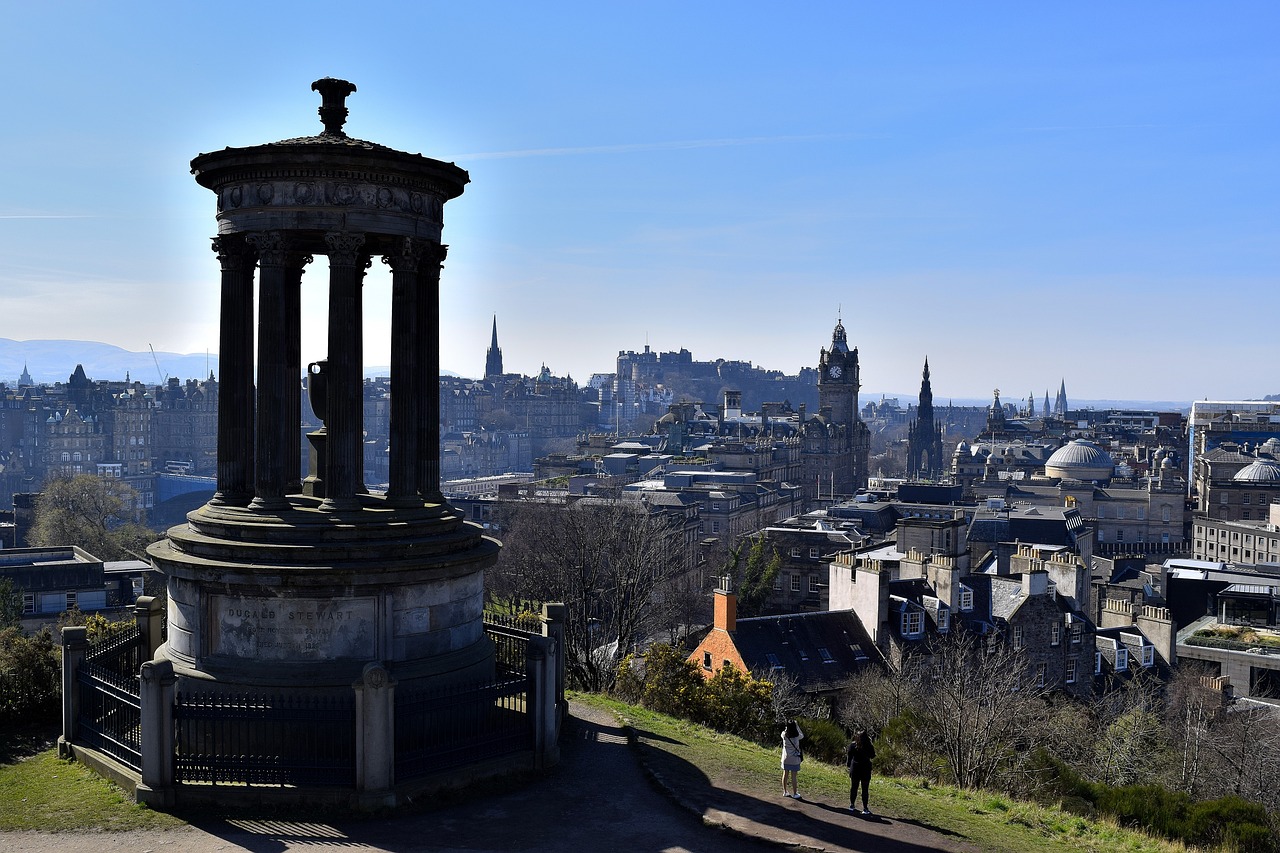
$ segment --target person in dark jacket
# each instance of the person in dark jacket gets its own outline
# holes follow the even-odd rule
[[[872,762],[876,753],[871,739],[866,731],[860,729],[847,748],[847,766],[850,777],[850,811],[857,811],[856,806],[857,793],[861,785],[862,815],[871,815],[868,806],[868,797],[869,785],[872,773]]]

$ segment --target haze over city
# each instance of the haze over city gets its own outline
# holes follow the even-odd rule
[[[312,134],[320,130],[310,80],[329,75],[354,81],[347,131],[355,137],[459,163],[472,182],[446,212],[445,241],[451,246],[442,281],[442,367],[477,376],[495,313],[508,370],[533,374],[543,365],[581,381],[610,368],[619,349],[691,349],[696,359],[733,358],[792,373],[814,363],[839,315],[860,351],[867,390],[913,391],[927,355],[939,398],[1044,393],[1064,378],[1073,399],[1247,398],[1275,392],[1270,336],[1244,331],[1277,308],[1277,77],[1274,5],[1076,4],[1068,7],[817,4],[783,12],[776,5],[400,4],[247,4],[233,2],[208,10],[147,4],[126,11],[84,2],[7,10],[6,93],[0,208],[0,337],[101,340],[133,351],[216,352],[218,269],[210,249],[215,199],[187,171],[196,153]],[[366,364],[386,364],[390,275],[377,263],[366,278]],[[324,260],[304,279],[315,299],[304,321],[304,361],[324,356]]]

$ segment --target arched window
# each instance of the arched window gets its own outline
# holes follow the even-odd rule
[[[65,451],[60,454],[60,462],[70,462],[71,458],[70,453]]]

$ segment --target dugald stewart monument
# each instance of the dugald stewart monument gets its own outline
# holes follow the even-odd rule
[[[327,77],[311,85],[321,95],[322,133],[199,155],[190,164],[196,180],[216,195],[217,233],[212,245],[221,267],[220,350],[217,492],[147,552],[167,577],[167,629],[160,643],[158,604],[139,603],[138,654],[78,646],[75,631],[63,639],[75,689],[64,703],[64,749],[134,784],[139,799],[161,805],[246,795],[260,801],[325,798],[374,808],[394,804],[437,777],[477,763],[544,766],[557,760],[556,740],[564,703],[557,608],[548,606],[541,635],[486,624],[483,618],[483,571],[496,561],[500,546],[443,500],[439,486],[439,298],[444,204],[462,194],[469,174],[455,165],[352,138],[344,130],[353,83]],[[386,495],[366,492],[363,473],[362,280],[374,259],[392,271],[390,473]],[[86,673],[123,673],[141,668],[134,727],[120,725]],[[316,298],[328,301],[327,358],[311,365],[300,364],[301,305]],[[302,436],[302,375],[310,401],[325,426]],[[328,285],[305,274],[320,254],[328,257]]]

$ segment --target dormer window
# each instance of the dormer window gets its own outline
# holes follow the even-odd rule
[[[973,596],[974,598],[973,590],[967,586],[961,585],[959,599],[959,606],[960,610],[965,612],[972,611],[974,605]]]
[[[901,619],[901,631],[904,636],[915,636],[923,633],[923,613],[915,610],[910,610],[903,613]]]
[[[1149,668],[1153,666],[1154,662],[1154,647],[1150,645],[1145,645],[1141,647],[1142,665],[1145,668]]]

